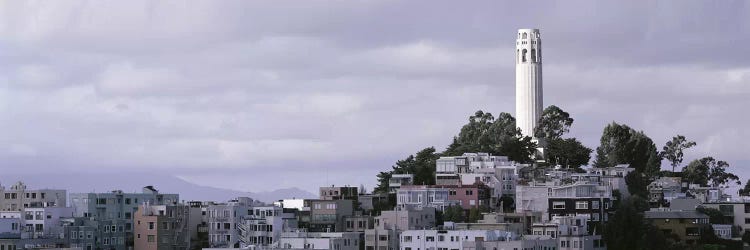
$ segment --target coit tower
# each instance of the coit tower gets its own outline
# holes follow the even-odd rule
[[[516,63],[516,124],[524,136],[534,137],[534,130],[542,113],[543,102],[542,65],[541,41],[539,29],[519,29],[517,35],[515,59]]]

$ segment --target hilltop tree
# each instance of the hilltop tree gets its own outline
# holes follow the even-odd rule
[[[746,183],[744,187],[745,188],[740,189],[739,191],[739,195],[744,196],[750,196],[750,178]]]
[[[649,178],[655,176],[660,170],[660,158],[655,145],[652,140],[641,131],[637,131],[625,125],[621,125],[614,122],[605,127],[600,141],[600,145],[596,150],[597,154],[594,163],[594,167],[611,167],[620,164],[628,164],[637,171],[646,174]]]
[[[682,163],[684,154],[683,155],[683,151],[696,145],[696,142],[692,141],[687,141],[686,136],[678,135],[673,137],[671,141],[666,142],[662,152],[660,152],[660,157],[667,159],[672,167],[672,172],[674,172],[676,167]]]
[[[712,157],[705,157],[693,161],[687,166],[683,168],[683,178],[690,183],[705,186],[712,185],[710,186],[717,187],[726,184],[734,180],[739,186],[741,183],[737,175],[726,171],[729,165],[726,161],[718,161]]]
[[[458,136],[454,137],[453,141],[442,155],[460,155],[467,152],[486,152],[495,155],[499,155],[508,156],[510,160],[518,162],[527,163],[532,162],[531,156],[536,150],[536,143],[532,142],[530,137],[526,137],[522,135],[520,130],[516,126],[515,119],[509,113],[500,113],[496,119],[491,113],[486,113],[480,110],[473,115],[469,117],[469,123],[463,126]]]
[[[561,138],[555,138],[548,141],[548,145],[545,151],[545,157],[547,158],[547,162],[551,164],[559,165],[566,168],[579,168],[584,165],[587,165],[590,159],[591,149],[583,145],[581,142],[574,138],[563,139]]]
[[[554,105],[552,105],[545,108],[538,122],[534,135],[538,138],[544,138],[548,140],[557,139],[561,138],[564,134],[568,133],[574,119],[570,117],[569,113],[565,112],[560,108]]]

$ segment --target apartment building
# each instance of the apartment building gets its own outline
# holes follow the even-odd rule
[[[39,207],[37,208],[26,208],[22,211],[23,215],[22,219],[23,223],[22,238],[27,239],[52,238],[58,238],[63,231],[62,226],[61,219],[74,217],[73,209],[70,207]]]
[[[327,250],[358,250],[360,249],[362,233],[354,232],[284,232],[279,239],[278,247],[282,249],[304,249]]]
[[[95,235],[99,235],[98,232],[99,229],[98,222],[90,218],[74,217],[72,218],[62,218],[60,221],[63,231],[63,237],[65,240],[65,245],[69,246],[72,248],[76,248],[84,250],[93,250],[99,240],[103,241],[105,239],[99,238],[95,238]],[[118,240],[109,238],[109,242],[116,241]],[[110,248],[102,248],[106,250]]]
[[[0,210],[5,211],[20,211],[24,208],[53,207],[67,207],[67,201],[66,190],[54,189],[41,189],[35,190],[27,189],[27,187],[24,183],[19,181],[7,189],[4,186],[0,185]]]
[[[583,215],[593,222],[608,221],[609,213],[613,212],[611,187],[585,182],[577,182],[572,184],[563,186],[559,186],[551,188],[551,195],[548,199],[548,206],[549,210],[548,215],[549,219],[556,216],[568,216]]]
[[[359,195],[357,187],[351,187],[347,186],[339,187],[332,186],[330,187],[320,187],[320,200],[340,200],[344,199],[357,201]]]
[[[365,250],[394,250],[399,249],[399,235],[402,231],[420,229],[431,229],[436,227],[436,209],[432,207],[426,207],[418,208],[414,207],[398,208],[398,206],[395,210],[383,211],[380,216],[375,217],[374,228],[365,230]]]
[[[345,224],[345,228],[338,231],[355,232],[364,232],[368,229],[374,229],[374,217],[369,215],[354,214],[356,215],[348,216],[344,217]]]
[[[740,231],[737,236],[741,236],[745,232],[750,231],[750,200],[734,200],[730,201],[724,201],[704,203],[700,206],[717,209],[723,214],[725,219],[724,223],[730,223],[740,228]]]
[[[450,206],[459,205],[459,200],[450,200],[449,197],[451,193],[450,189],[446,187],[432,186],[402,186],[397,192],[397,206],[402,208],[411,207],[415,207],[419,208],[426,207],[431,207],[441,211]]]
[[[305,200],[305,207],[309,212],[308,218],[304,219],[300,227],[306,227],[309,232],[336,232],[345,230],[345,218],[354,215],[354,203],[357,200]]]
[[[226,203],[219,203],[209,205],[206,211],[208,219],[209,232],[209,246],[214,248],[240,247],[240,236],[237,224],[241,223],[241,217],[250,215],[251,211],[254,206],[260,206],[261,204],[248,197],[238,197],[237,199],[231,200]]]
[[[240,217],[240,221],[237,225],[239,232],[240,247],[257,246],[269,246],[276,242],[280,237],[281,233],[297,230],[298,226],[296,214],[289,212],[285,212],[283,208],[276,206],[262,206],[260,207],[253,207],[248,210],[248,215]]]
[[[586,250],[605,250],[606,247],[601,235],[590,235],[588,228],[588,218],[584,216],[555,216],[550,222],[544,223],[534,223],[532,226],[532,235],[537,236],[542,236],[556,239],[557,243],[558,249],[563,250],[581,249]]]
[[[135,249],[189,249],[191,246],[191,239],[196,238],[198,226],[202,223],[202,216],[200,208],[182,204],[166,205],[158,205],[142,204],[137,210],[134,217],[134,232],[135,236],[134,243]]]
[[[143,188],[141,193],[125,193],[120,190],[116,190],[108,193],[75,193],[70,195],[70,199],[75,217],[82,217],[89,218],[96,221],[99,228],[96,232],[95,238],[100,239],[93,248],[112,249],[120,250],[134,247],[134,216],[140,204],[161,205],[165,205],[176,204],[179,200],[179,194],[164,194],[160,193],[152,186],[147,186]]]
[[[509,232],[498,230],[407,230],[402,233],[400,237],[400,250],[435,249],[452,249],[473,250],[496,249],[552,249],[556,248],[557,242],[551,239],[523,239],[518,235]]]
[[[696,211],[660,211],[646,211],[644,216],[650,223],[663,231],[667,234],[675,234],[679,240],[690,245],[697,244],[703,234],[708,230],[710,230],[709,217],[706,215]]]
[[[389,180],[389,193],[394,193],[402,186],[404,186],[413,185],[414,175],[412,174],[393,174]]]

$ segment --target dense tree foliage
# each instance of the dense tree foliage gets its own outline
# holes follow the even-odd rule
[[[648,197],[647,187],[649,183],[641,173],[637,171],[634,171],[629,173],[629,174],[625,176],[625,180],[627,185],[628,191],[631,195],[637,195],[640,197]]]
[[[597,155],[593,166],[600,167],[611,167],[620,164],[629,164],[639,172],[644,173],[649,178],[657,175],[660,170],[660,158],[655,145],[652,140],[641,131],[637,131],[625,125],[621,125],[614,122],[605,127],[600,142],[600,146],[596,148]]]
[[[405,159],[397,161],[395,165],[393,166],[391,171],[381,172],[377,175],[378,181],[378,185],[374,190],[375,192],[382,193],[388,192],[389,181],[393,174],[413,174],[414,176],[413,183],[420,185],[435,185],[435,166],[436,160],[441,156],[436,151],[434,147],[428,147],[418,152],[414,155],[410,155]]]
[[[579,168],[584,165],[588,164],[592,150],[584,145],[575,138],[562,138],[569,130],[574,120],[569,114],[553,104],[544,109],[535,132],[535,136],[544,142],[545,150],[545,161],[551,165],[558,165],[565,168]]]
[[[575,138],[561,139],[563,138],[554,138],[552,139],[548,139],[545,151],[546,162],[550,164],[557,165],[566,168],[580,168],[580,167],[588,164],[592,150],[584,145]]]
[[[644,202],[647,209],[647,202],[638,196],[635,195],[622,201],[614,214],[607,223],[603,237],[606,240],[608,249],[615,250],[645,249],[646,242],[642,238],[648,234],[648,224],[644,218],[643,214],[644,208]]]
[[[464,209],[459,206],[450,206],[446,208],[445,208],[443,212],[442,217],[443,221],[449,221],[458,223],[465,222],[465,214]]]
[[[558,107],[554,105],[552,105],[546,108],[545,108],[538,122],[536,130],[534,134],[536,138],[554,139],[558,139],[568,132],[574,120],[569,114]]]
[[[746,183],[744,187],[745,188],[740,189],[739,191],[739,195],[744,196],[750,196],[750,178]]]
[[[684,155],[684,150],[692,147],[696,145],[696,142],[688,141],[685,136],[679,135],[673,137],[671,141],[666,142],[662,152],[660,152],[660,156],[665,159],[667,159],[672,167],[672,172],[674,172],[676,167],[682,163]]]
[[[737,185],[741,184],[738,176],[725,170],[730,166],[726,161],[718,161],[712,157],[705,157],[693,161],[683,168],[683,178],[690,183],[705,186],[711,186],[716,187],[735,181]]]
[[[536,150],[536,143],[532,142],[531,138],[523,136],[520,131],[516,126],[515,119],[509,113],[500,113],[496,119],[491,113],[486,113],[480,110],[473,115],[469,117],[469,123],[463,126],[459,133],[443,154],[446,155],[460,155],[467,152],[486,152],[495,155],[499,155],[508,156],[510,160],[523,163],[529,163],[533,160],[531,157]]]

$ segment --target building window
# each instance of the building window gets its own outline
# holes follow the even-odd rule
[[[588,209],[588,202],[586,201],[577,201],[576,204],[576,209]]]
[[[153,230],[155,227],[154,222],[148,222],[148,228],[149,230]]]
[[[155,235],[148,235],[147,237],[147,241],[150,242],[155,242]]]
[[[592,209],[599,209],[599,201],[592,201]]]
[[[553,209],[565,209],[565,202],[559,201],[557,202],[553,202]]]

